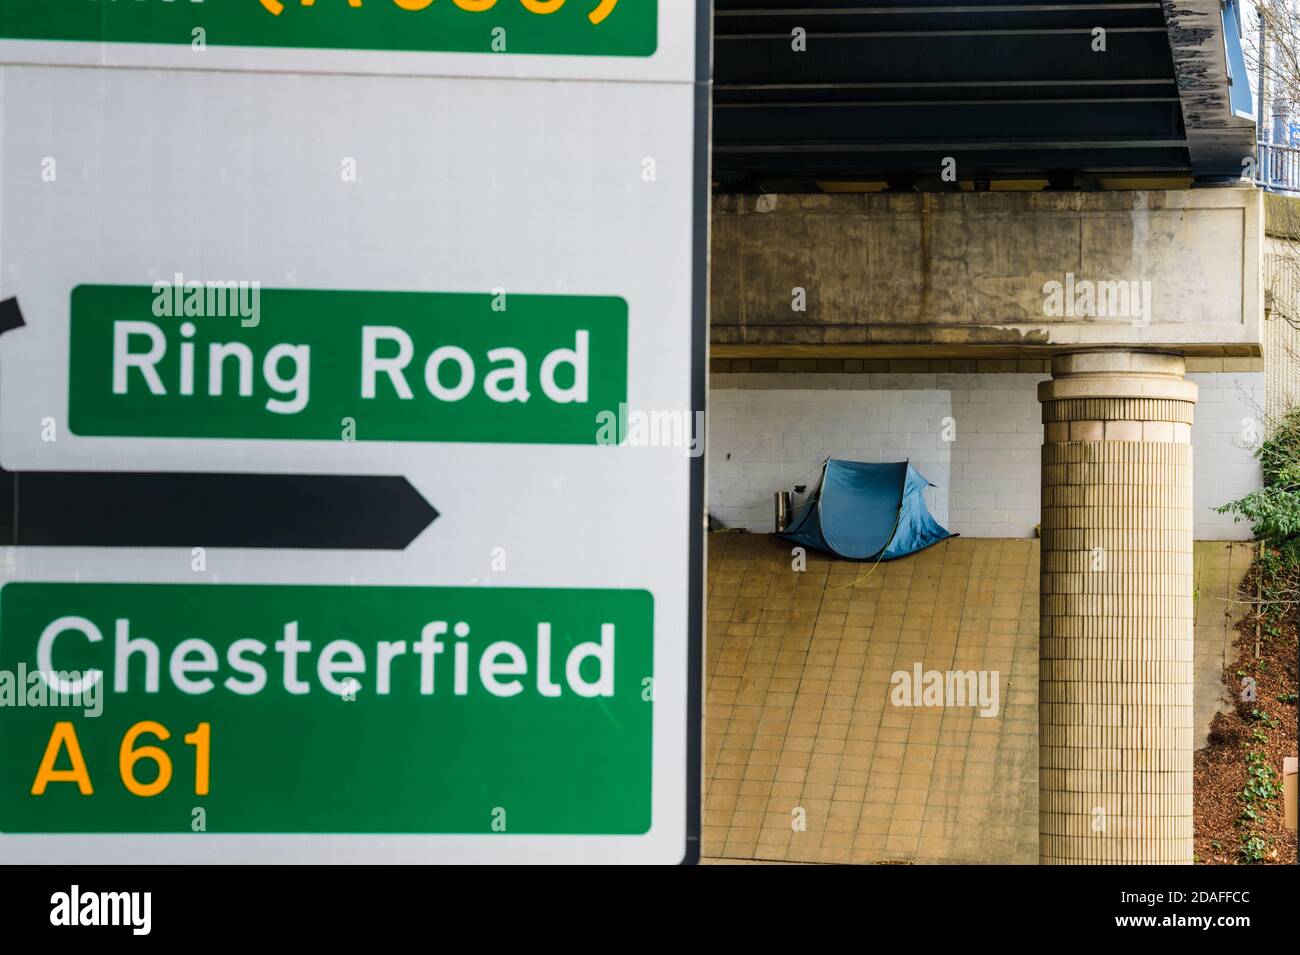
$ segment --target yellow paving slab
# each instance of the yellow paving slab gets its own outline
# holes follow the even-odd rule
[[[954,538],[903,560],[866,566],[809,552],[801,570],[789,544],[766,535],[715,533],[709,537],[703,857],[711,861],[859,863],[1036,863],[1038,859],[1037,731],[1039,548],[1034,540]],[[1230,597],[1249,562],[1250,545],[1198,541],[1195,554],[1197,590],[1197,730],[1203,737],[1218,702],[1207,688],[1218,688],[1232,624]],[[894,705],[898,673],[914,674],[918,663],[923,674],[975,671],[998,674],[997,712],[983,717],[978,706]]]

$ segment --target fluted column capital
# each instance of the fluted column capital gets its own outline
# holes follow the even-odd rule
[[[1184,379],[1186,361],[1182,356],[1160,353],[1111,350],[1073,353],[1057,356],[1052,359],[1052,379],[1039,383],[1038,394],[1040,402],[1083,399],[1143,399],[1176,401],[1194,403],[1197,399],[1197,385]]]

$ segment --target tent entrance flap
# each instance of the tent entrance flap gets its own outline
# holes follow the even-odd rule
[[[931,484],[908,462],[884,463],[863,463],[830,458],[824,463],[820,483],[809,499],[796,509],[782,538],[853,560],[887,560],[909,555],[955,535],[938,524],[930,514],[921,492]]]

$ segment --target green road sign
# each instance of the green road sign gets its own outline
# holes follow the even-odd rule
[[[332,586],[15,583],[0,588],[0,830],[7,833],[98,832],[643,834],[651,824],[652,598],[646,591]]]
[[[78,286],[71,294],[70,427],[78,435],[103,436],[602,444],[599,415],[616,412],[627,397],[628,308],[622,298],[595,296],[423,293],[240,288],[234,284],[180,280],[151,286]]]
[[[0,38],[200,46],[235,46],[398,51],[432,51],[577,55],[650,56],[657,48],[658,0],[209,0],[201,5],[181,0],[6,0],[0,6]]]

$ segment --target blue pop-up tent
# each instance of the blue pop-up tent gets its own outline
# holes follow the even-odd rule
[[[955,535],[938,524],[928,512],[922,493],[931,483],[908,462],[888,463],[867,463],[829,459],[824,464],[820,483],[809,499],[794,511],[782,538],[855,560],[888,560],[914,553]]]

